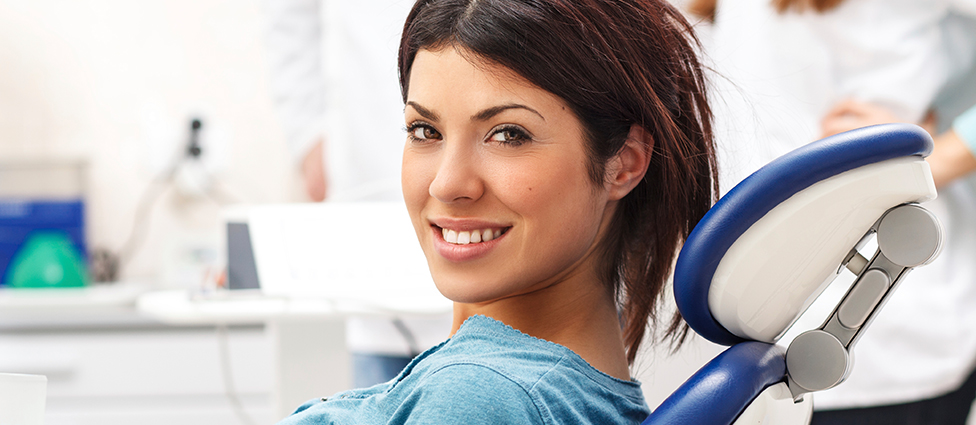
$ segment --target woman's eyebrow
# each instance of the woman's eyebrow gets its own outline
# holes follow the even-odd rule
[[[412,101],[407,101],[405,106],[409,106],[416,110],[418,114],[427,119],[433,121],[440,121],[440,118],[438,114]]]
[[[485,109],[473,116],[472,119],[479,121],[485,121],[499,114],[504,111],[512,109],[523,109],[531,112],[537,115],[545,121],[545,117],[540,113],[534,109],[524,105],[518,104],[507,104],[505,105],[501,105]]]
[[[517,104],[505,104],[484,109],[473,116],[471,120],[481,121],[485,121],[507,110],[516,109],[523,109],[532,112],[541,118],[546,121],[545,117],[536,110],[525,105]],[[407,101],[405,106],[409,106],[416,110],[418,114],[427,119],[434,121],[439,121],[440,117],[437,113],[424,107],[413,101]]]

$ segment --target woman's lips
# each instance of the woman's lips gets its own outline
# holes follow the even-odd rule
[[[454,225],[450,227],[442,227],[432,223],[431,228],[435,249],[439,255],[452,262],[461,262],[474,260],[485,256],[495,248],[511,227],[481,224],[472,224]]]

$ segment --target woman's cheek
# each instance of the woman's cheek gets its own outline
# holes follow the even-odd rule
[[[432,179],[429,163],[430,159],[411,151],[409,147],[405,150],[402,164],[401,183],[404,200],[411,219],[419,236],[423,236],[420,231],[426,231],[426,225],[421,226],[420,219],[420,214],[427,201],[429,194],[429,186]]]
[[[547,175],[545,164],[540,161],[521,161],[509,159],[500,161],[486,161],[487,174],[489,178],[485,179],[490,183],[496,196],[511,207],[519,205],[535,205],[546,200],[548,196],[545,192],[547,181],[557,177],[552,175]]]

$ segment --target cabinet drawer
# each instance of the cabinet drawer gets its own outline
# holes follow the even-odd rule
[[[221,395],[225,393],[219,335],[215,328],[154,327],[146,329],[114,329],[0,333],[0,371],[48,375],[48,398],[75,397],[193,395]],[[263,327],[229,328],[226,336],[232,376],[237,391],[242,394],[269,394],[272,385],[271,346]]]

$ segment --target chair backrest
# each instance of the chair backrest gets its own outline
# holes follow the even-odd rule
[[[765,410],[758,417],[769,417],[768,411],[798,418],[798,424],[807,422],[811,404],[792,405],[805,394],[838,385],[851,370],[850,350],[908,270],[932,261],[941,249],[942,231],[936,218],[916,204],[936,197],[929,167],[924,158],[932,149],[932,140],[924,130],[908,124],[886,124],[847,132],[811,143],[772,161],[730,190],[700,221],[687,240],[675,265],[674,292],[677,306],[693,330],[712,342],[732,346],[695,374],[654,412],[644,424],[683,423],[732,424],[748,410]],[[858,277],[821,327],[799,335],[786,350],[774,344],[845,267]],[[856,250],[876,234],[880,250],[867,258]]]

